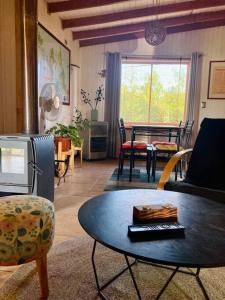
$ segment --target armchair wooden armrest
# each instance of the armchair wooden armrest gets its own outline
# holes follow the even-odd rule
[[[165,185],[168,181],[170,177],[171,173],[176,165],[183,157],[189,153],[191,153],[193,149],[188,149],[180,151],[173,155],[166,165],[160,178],[159,182],[157,186],[157,190],[164,190],[164,187]]]

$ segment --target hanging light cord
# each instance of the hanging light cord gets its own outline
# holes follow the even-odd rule
[[[159,16],[160,0],[153,0],[153,11],[155,11],[155,16],[153,15],[152,21],[146,26],[145,31],[145,39],[147,42],[148,43],[153,46],[156,46],[160,44],[165,40],[166,36],[166,27],[161,25],[159,21]]]

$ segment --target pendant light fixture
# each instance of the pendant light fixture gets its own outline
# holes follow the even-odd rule
[[[167,34],[166,27],[161,24],[158,19],[158,14],[156,17],[156,20],[154,20],[148,23],[145,28],[145,39],[147,43],[153,46],[156,46],[162,43],[165,39]],[[160,5],[160,0],[153,0],[153,7],[159,7]]]

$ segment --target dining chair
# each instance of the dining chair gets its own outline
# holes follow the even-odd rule
[[[153,162],[152,171],[153,180],[155,181],[156,166],[157,159],[157,155],[160,154],[165,154],[169,157],[182,150],[187,149],[190,144],[192,132],[194,121],[187,121],[184,127],[182,122],[180,122],[178,131],[170,135],[170,137],[175,138],[174,142],[168,141],[170,142],[164,141],[153,141],[152,144],[152,158]],[[177,177],[178,169],[179,167],[180,175],[181,179],[182,177],[182,159],[177,166],[175,168],[175,180],[177,180]]]
[[[127,141],[126,136],[126,130],[124,125],[124,121],[121,117],[118,121],[119,132],[120,138],[120,146],[118,163],[118,167],[117,180],[119,180],[119,176],[122,175],[123,171],[124,160],[125,158],[129,158],[132,169],[134,166],[134,161],[138,153],[138,157],[142,157],[141,156],[143,153],[147,159],[147,144],[146,142],[138,141]],[[132,180],[131,171],[130,172],[130,181]]]
[[[191,143],[192,131],[194,123],[194,121],[187,121],[184,128],[182,135],[182,139],[181,141],[183,149],[187,149],[187,148],[191,147]]]

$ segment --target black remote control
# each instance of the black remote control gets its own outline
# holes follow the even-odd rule
[[[157,223],[143,224],[129,225],[128,228],[128,234],[132,237],[161,237],[165,236],[165,237],[170,235],[175,236],[176,234],[181,235],[179,234],[184,234],[185,227],[182,225],[176,222],[171,222],[173,223]]]

